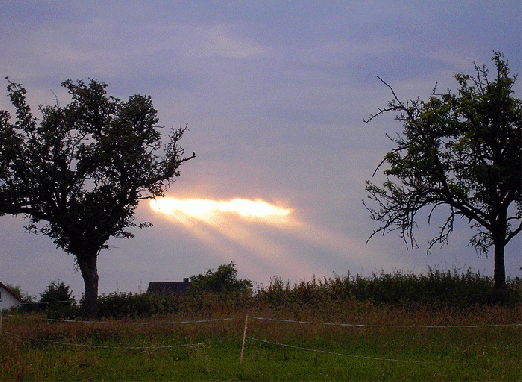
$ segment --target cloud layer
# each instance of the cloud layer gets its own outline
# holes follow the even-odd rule
[[[455,72],[473,72],[474,63],[490,65],[493,49],[504,52],[514,72],[521,72],[520,31],[520,1],[367,2],[355,1],[248,2],[176,2],[164,1],[66,2],[6,1],[1,12],[0,73],[26,86],[31,105],[68,101],[67,94],[59,85],[62,80],[92,77],[109,83],[108,92],[122,99],[135,93],[151,95],[163,125],[177,127],[189,123],[189,130],[181,142],[186,150],[199,156],[181,167],[181,176],[167,193],[170,198],[216,200],[257,199],[292,208],[292,216],[302,224],[292,230],[277,230],[231,218],[219,230],[206,224],[194,225],[199,232],[155,214],[145,202],[138,208],[138,219],[156,223],[151,229],[138,231],[132,241],[110,240],[111,249],[100,256],[101,292],[143,289],[149,281],[178,280],[234,260],[242,276],[264,283],[276,275],[296,281],[306,277],[397,269],[424,271],[427,265],[469,267],[491,273],[492,259],[480,258],[466,245],[471,233],[465,222],[458,228],[449,245],[426,257],[426,247],[408,251],[399,238],[389,235],[364,243],[374,226],[362,204],[365,182],[392,145],[386,137],[402,129],[390,114],[367,125],[361,121],[385,105],[391,96],[376,76],[386,79],[402,99],[427,98],[436,83],[439,89],[456,88]],[[64,279],[78,294],[83,290],[80,275],[73,273],[73,260],[54,248],[47,237],[24,235],[20,218],[2,217],[0,281],[19,285],[36,295],[54,278]],[[518,272],[520,239],[510,247],[506,264],[511,273]],[[424,244],[437,227],[420,225],[418,242]],[[0,109],[11,109],[7,97],[0,97]]]

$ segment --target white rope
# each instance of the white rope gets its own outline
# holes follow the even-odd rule
[[[425,328],[429,329],[450,328],[470,328],[493,327],[521,327],[522,323],[512,324],[499,324],[477,325],[374,325],[360,324],[338,323],[320,322],[306,321],[302,321],[286,319],[278,319],[263,317],[252,317],[250,318],[265,321],[276,321],[281,322],[301,324],[305,324],[310,325],[310,324],[323,325],[335,326],[348,327],[363,327],[386,328]]]
[[[203,345],[205,343],[182,344],[178,345],[171,345],[149,346],[145,346],[141,347],[135,346],[117,346],[101,345],[81,344],[66,342],[47,340],[35,338],[27,338],[30,340],[41,342],[46,342],[61,345],[80,347],[98,348],[107,349],[114,349],[137,350],[160,349],[169,349],[181,347],[193,347]]]
[[[395,362],[418,363],[426,364],[433,362],[420,361],[402,360],[387,358],[383,358],[363,356],[346,354],[320,350],[311,348],[307,348],[298,346],[285,344],[267,340],[248,337],[248,339],[261,342],[280,346],[293,348],[301,350],[316,352],[327,354],[357,358],[374,360],[383,361]]]
[[[134,322],[130,323],[127,321],[103,321],[81,320],[76,320],[66,319],[62,320],[58,319],[48,319],[40,317],[24,317],[16,315],[8,315],[4,318],[14,318],[16,317],[26,319],[31,319],[43,321],[54,322],[64,322],[68,323],[89,324],[106,324],[122,322],[134,325],[144,325],[173,324],[181,324],[204,323],[216,321],[230,321],[237,320],[237,318],[226,318],[206,319],[196,320],[174,321],[160,321]]]
[[[217,319],[205,319],[197,320],[175,321],[159,321],[135,322],[131,323],[123,321],[120,322],[136,325],[169,325],[201,323],[215,322],[220,321],[227,321],[238,320],[235,318],[221,318]],[[119,322],[120,321],[99,321],[77,320],[61,320],[61,322],[77,323],[94,324],[107,324]]]
[[[455,328],[471,328],[494,327],[522,327],[522,323],[506,324],[465,325],[387,325],[365,324],[338,323],[306,321],[302,320],[280,319],[266,317],[252,316],[249,318],[264,321],[272,321],[311,325],[311,324],[320,325],[338,326],[343,327],[362,327],[385,328],[421,328],[432,329]],[[154,325],[163,324],[168,325],[201,323],[205,323],[217,321],[234,321],[238,318],[217,318],[215,319],[187,320],[181,321],[157,321],[137,322],[131,323],[134,325]],[[120,321],[101,321],[79,320],[68,320],[48,319],[37,317],[23,317],[27,319],[35,319],[44,321],[89,324],[108,324],[112,323]],[[16,315],[4,315],[4,319],[16,317],[21,317]]]
[[[522,323],[512,324],[470,325],[426,325],[422,326],[406,325],[376,325],[337,323],[302,321],[286,319],[279,319],[264,317],[250,317],[250,318],[263,321],[272,321],[311,325],[311,324],[347,327],[363,327],[386,328],[426,328],[430,329],[449,328],[470,328],[493,327],[521,327]],[[406,362],[428,364],[434,362],[413,361],[379,357],[372,357],[340,353],[280,343],[263,339],[259,339],[251,337],[246,337],[250,340],[274,345],[315,352],[327,354],[380,361],[397,362]],[[138,346],[123,347],[104,345],[97,345],[81,344],[48,340],[33,338],[27,338],[30,340],[47,342],[69,346],[114,349],[142,350],[151,349],[169,349],[179,347],[190,347],[204,345],[204,343],[200,343],[176,345],[169,345],[136,347]],[[181,321],[153,321],[137,323],[130,323],[136,325],[145,325],[154,324],[158,325],[165,324],[171,325],[182,324],[193,324],[237,320],[237,318],[218,318],[214,319],[189,320]],[[106,321],[85,321],[65,320],[61,322],[92,324],[106,324],[111,323]],[[8,316],[12,318],[17,316]]]
[[[203,319],[199,320],[177,321],[154,321],[138,323],[134,323],[137,325],[161,324],[170,324],[168,325],[177,324],[182,324],[203,323],[213,322],[224,321],[233,321],[238,319],[236,318],[220,318],[218,319]]]

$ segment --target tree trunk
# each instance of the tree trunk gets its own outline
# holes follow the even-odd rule
[[[502,243],[495,242],[494,247],[494,261],[495,265],[494,272],[494,281],[496,290],[504,290],[506,287],[504,254],[505,256],[505,245],[501,242]]]
[[[77,257],[78,264],[81,271],[85,286],[84,303],[84,314],[86,318],[92,319],[96,317],[98,309],[97,303],[98,291],[98,285],[99,277],[97,271],[97,253],[85,256]]]
[[[494,262],[495,266],[494,271],[494,277],[495,289],[499,291],[506,289],[505,263],[504,259],[505,255],[505,245],[507,244],[506,237],[508,225],[507,220],[507,208],[500,207],[498,210],[497,218],[493,222],[493,228],[491,231],[494,247]]]

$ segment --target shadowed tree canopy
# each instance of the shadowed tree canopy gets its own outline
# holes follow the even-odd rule
[[[72,98],[67,105],[40,106],[41,119],[35,117],[26,101],[26,88],[8,80],[7,90],[16,112],[14,123],[8,111],[0,110],[0,214],[24,214],[30,221],[27,229],[48,235],[59,248],[74,256],[85,283],[85,303],[87,316],[95,316],[98,288],[97,257],[100,251],[105,248],[110,237],[129,238],[133,236],[126,228],[133,226],[145,227],[150,223],[134,223],[134,213],[140,199],[162,196],[165,189],[179,173],[179,165],[195,156],[184,157],[184,151],[178,144],[187,128],[173,129],[165,145],[159,130],[157,113],[149,96],[134,95],[123,101],[106,94],[106,84],[95,80],[73,82],[69,80],[62,83]]]
[[[46,304],[44,305],[40,305],[40,309],[44,310],[53,305],[60,306],[72,305],[76,302],[72,296],[73,291],[62,281],[60,282],[59,280],[51,282],[43,293],[41,293],[40,303]]]
[[[387,164],[384,174],[388,179],[380,186],[367,182],[369,203],[365,203],[373,219],[383,224],[371,234],[370,239],[377,233],[399,230],[401,237],[416,247],[413,231],[419,211],[429,205],[428,223],[438,206],[449,206],[449,212],[436,237],[430,241],[430,248],[436,243],[447,244],[449,234],[453,231],[455,218],[464,217],[476,231],[469,242],[480,252],[487,253],[490,247],[494,246],[494,277],[496,288],[503,289],[505,285],[505,245],[522,231],[521,157],[522,101],[514,97],[513,89],[517,76],[510,76],[508,65],[500,53],[495,53],[493,59],[496,68],[493,80],[486,66],[475,66],[476,76],[461,74],[455,76],[460,86],[458,93],[433,94],[428,101],[415,100],[403,103],[388,84],[381,80],[391,90],[393,97],[388,106],[369,118],[365,123],[386,112],[397,113],[396,119],[404,125],[403,134],[391,139],[397,147],[387,154],[376,171]]]
[[[214,293],[232,293],[251,294],[252,282],[246,279],[237,279],[237,271],[235,267],[235,262],[230,262],[232,263],[220,265],[216,271],[209,270],[204,274],[195,275],[190,277],[191,284],[188,294]]]

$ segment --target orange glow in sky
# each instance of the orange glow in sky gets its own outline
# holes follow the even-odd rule
[[[245,219],[253,219],[269,223],[282,223],[287,220],[292,211],[290,208],[279,207],[275,205],[259,199],[254,200],[244,199],[233,199],[229,201],[219,201],[208,199],[185,199],[164,198],[150,201],[150,206],[154,211],[184,220],[188,218],[193,218],[207,222],[215,220],[224,213],[234,213]]]
[[[254,270],[263,264],[269,264],[286,275],[290,275],[297,270],[311,274],[315,271],[325,273],[311,259],[305,260],[294,246],[295,240],[314,244],[325,245],[332,250],[331,257],[349,250],[354,247],[350,240],[308,223],[303,222],[293,214],[294,209],[270,203],[260,199],[235,199],[224,201],[209,199],[178,199],[166,197],[150,201],[150,208],[168,220],[186,228],[195,236],[207,244],[217,256],[223,257],[223,261],[229,261],[232,253],[237,253],[244,269]],[[280,233],[290,240],[281,240]],[[238,254],[237,245],[243,249]]]

